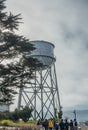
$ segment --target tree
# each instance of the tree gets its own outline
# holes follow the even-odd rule
[[[15,122],[19,120],[20,119],[21,119],[25,122],[27,122],[31,116],[31,114],[33,110],[34,109],[32,109],[27,106],[26,106],[23,108],[21,109],[23,110],[15,109],[16,110],[12,112],[8,112],[7,115],[8,119],[15,121]]]
[[[16,109],[14,109],[16,110],[12,112],[8,112],[7,115],[8,119],[13,120],[11,121],[17,122],[20,118],[20,110]]]
[[[32,109],[27,106],[26,106],[22,109],[24,110],[20,110],[20,118],[25,122],[27,122],[31,116],[31,114],[33,110],[34,109]]]
[[[29,82],[29,79],[33,79],[34,78],[33,73],[33,67],[34,69],[36,65],[37,66],[42,65],[35,59],[31,58],[27,59],[29,58],[25,59],[22,60],[24,61],[18,62],[16,64],[10,63],[12,64],[7,64],[7,66],[5,65],[6,66],[1,66],[0,69],[0,76],[3,80],[0,83],[0,90],[2,93],[2,97],[0,101],[3,102],[7,102],[8,104],[8,102],[12,103],[12,100],[14,96],[14,94],[17,94],[15,90],[16,90],[16,88],[26,87],[28,83],[29,84],[32,82]]]
[[[26,37],[18,35],[15,32],[15,30],[18,30],[20,21],[21,19],[20,14],[14,15],[10,12],[9,16],[7,12],[4,12],[5,7],[6,9],[5,2],[7,0],[0,0],[0,96],[0,102],[11,103],[12,103],[14,98],[14,94],[16,94],[16,87],[24,87],[25,85],[24,81],[25,82],[28,82],[24,80],[28,77],[32,78],[32,74],[33,72],[32,70],[35,65],[40,65],[40,63],[35,59],[27,57],[26,56],[27,52],[29,54],[31,51],[35,49],[28,39]],[[22,79],[24,79],[23,84],[21,84]],[[13,60],[14,58],[14,62]]]
[[[59,110],[58,115],[59,119],[62,119],[63,111],[62,110],[62,106],[60,106],[60,112]]]

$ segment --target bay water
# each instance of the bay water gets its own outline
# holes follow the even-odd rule
[[[75,111],[76,113],[76,118],[78,122],[83,122],[88,121],[88,110],[77,110]],[[70,121],[72,118],[72,121],[75,117],[74,111],[64,111],[63,114],[63,119],[67,119],[66,118]]]

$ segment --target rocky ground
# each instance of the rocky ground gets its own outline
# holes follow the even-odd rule
[[[78,130],[88,130],[88,126],[83,124],[78,126]]]

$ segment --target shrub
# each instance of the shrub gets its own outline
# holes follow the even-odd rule
[[[21,119],[25,122],[29,121],[29,119],[31,116],[31,114],[33,110],[27,106],[25,106],[22,110],[16,109],[15,110],[15,111],[7,113],[7,115],[8,119],[9,119],[15,122],[19,121],[19,119]]]
[[[18,114],[20,114],[20,118],[25,122],[27,122],[31,116],[31,114],[33,110],[27,106],[25,106],[21,111],[20,109],[20,113]]]
[[[6,113],[0,113],[0,120],[7,119],[7,117]]]
[[[2,120],[0,123],[2,126],[14,126],[14,122],[10,120]]]

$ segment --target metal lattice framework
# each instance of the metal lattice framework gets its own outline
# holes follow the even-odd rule
[[[46,119],[48,117],[56,117],[57,115],[57,110],[59,113],[60,109],[60,102],[58,86],[57,81],[55,66],[55,63],[52,63],[52,65],[48,66],[44,69],[40,68],[36,70],[34,70],[34,79],[31,80],[31,84],[27,85],[27,87],[25,88],[20,88],[19,95],[18,108],[20,109],[21,106],[25,106],[26,105],[33,108],[32,118],[36,120],[39,119]],[[29,80],[31,79],[26,79]]]

